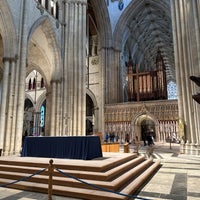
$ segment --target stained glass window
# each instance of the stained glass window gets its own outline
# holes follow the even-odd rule
[[[45,119],[45,108],[42,104],[40,111],[41,115],[40,116],[40,126],[43,127],[44,127]]]
[[[168,98],[169,99],[177,99],[178,98],[177,95],[177,87],[175,82],[171,81],[170,81],[167,86]]]

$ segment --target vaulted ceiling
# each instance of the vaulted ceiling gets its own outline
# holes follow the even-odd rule
[[[175,81],[175,76],[174,53],[173,46],[172,27],[170,7],[170,0],[161,1],[159,0],[143,0],[137,8],[138,9],[133,8],[133,12],[126,25],[126,30],[123,35],[124,49],[129,51],[133,60],[137,64],[139,64],[140,70],[152,69],[155,67],[156,57],[159,48],[163,57],[166,69],[167,81]]]
[[[129,1],[121,0],[107,0],[109,1],[96,0],[94,1],[88,0],[89,5],[93,5],[94,12],[91,8],[90,11],[92,17],[98,21],[96,25],[100,31],[103,36],[105,29],[102,29],[102,25],[109,27],[109,23],[111,24],[116,22],[115,33],[116,31],[116,37],[118,41],[113,41],[118,43],[122,43],[121,48],[122,54],[126,56],[126,62],[130,56],[135,64],[138,64],[140,71],[151,70],[155,68],[156,64],[156,57],[159,48],[163,57],[166,69],[167,81],[172,81],[176,82],[174,56],[172,26],[171,15],[171,11],[170,0],[133,0]],[[104,10],[104,9],[108,9],[108,13],[111,12],[118,12],[120,17],[113,19],[111,18],[117,15],[116,13],[114,15],[110,14],[110,21]],[[117,3],[124,2],[124,7],[120,12],[118,9]],[[115,10],[108,8],[112,5],[116,5]],[[105,7],[101,6],[105,3]]]

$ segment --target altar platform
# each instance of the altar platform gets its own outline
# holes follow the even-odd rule
[[[52,136],[46,137],[47,136],[43,137],[27,137],[25,138],[22,150],[21,156],[24,157],[37,157],[56,158],[75,159],[90,160],[96,158],[102,157],[102,151],[101,147],[100,138],[97,136],[77,136],[55,137],[50,137]]]

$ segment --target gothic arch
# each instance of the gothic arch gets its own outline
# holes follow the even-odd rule
[[[93,126],[94,124],[93,130],[99,130],[99,124],[98,122],[100,117],[99,114],[99,109],[97,101],[95,96],[91,90],[90,89],[86,89],[86,95],[88,95],[90,97],[93,102],[94,107],[94,111],[92,112],[94,112],[94,116],[91,117],[95,117],[91,120],[93,120]]]
[[[96,1],[91,1],[92,5],[94,8],[94,10],[98,10],[98,12],[95,12],[95,15],[98,27],[98,32],[99,42],[100,48],[105,47],[111,47],[112,45],[111,41],[112,33],[111,26],[108,19],[109,19],[109,15],[107,11],[107,9],[106,2],[101,0],[94,0]]]
[[[17,50],[16,43],[17,42],[16,37],[17,39],[14,23],[12,17],[10,13],[11,13],[10,11],[7,3],[6,0],[1,0],[0,3],[0,8],[4,8],[0,10],[1,13],[0,18],[0,33],[2,37],[3,43],[4,57],[10,57],[14,58],[16,54]]]
[[[39,96],[38,101],[37,99],[36,111],[40,111],[40,108],[45,100],[46,100],[46,92],[43,92],[42,95]]]
[[[141,133],[141,125],[142,121],[146,119],[151,120],[154,122],[155,126],[155,130],[156,138],[158,138],[158,134],[159,132],[158,130],[159,124],[158,120],[155,116],[150,113],[146,111],[143,111],[143,112],[136,114],[138,115],[133,116],[132,120],[131,121],[131,125],[133,129],[133,137],[138,136],[140,139]]]
[[[94,94],[91,90],[87,88],[86,91],[86,95],[87,93],[88,97],[89,95],[92,100],[94,104],[94,108],[98,108],[97,102],[96,98]]]
[[[49,62],[47,66],[40,66],[40,68],[43,68],[42,71],[49,72],[50,71],[49,75],[43,76],[46,77],[47,89],[49,85],[50,87],[50,82],[53,80],[60,80],[61,76],[62,69],[61,66],[61,52],[60,52],[56,36],[55,31],[55,27],[52,25],[50,20],[48,16],[42,16],[33,24],[28,34],[29,48],[32,42],[34,47],[35,44],[43,53],[45,59],[48,60],[49,60]],[[47,41],[47,44],[45,48],[43,49],[40,48],[38,44],[39,44],[39,41],[35,41],[35,39],[34,37],[34,41],[32,41],[33,37],[34,34],[38,29],[41,34],[41,31],[44,35]],[[50,53],[51,57],[47,55],[47,52]],[[52,58],[51,59],[51,60],[48,59]],[[40,73],[43,74],[42,72]],[[47,74],[49,73],[44,73]]]
[[[34,70],[35,70],[41,74],[41,75],[44,79],[45,84],[45,88],[48,89],[49,87],[48,88],[49,84],[48,86],[47,81],[46,74],[41,67],[32,63],[31,63],[26,72],[26,77]]]
[[[25,94],[25,99],[29,99],[32,103],[34,106],[34,101],[30,95],[26,93]]]

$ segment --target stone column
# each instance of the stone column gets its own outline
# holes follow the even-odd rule
[[[192,93],[191,82],[189,78],[192,73],[197,73],[196,69],[198,69],[199,62],[197,58],[199,53],[197,52],[199,47],[199,32],[197,24],[199,24],[194,21],[199,21],[199,17],[197,16],[195,11],[192,11],[192,7],[197,6],[197,0],[191,1],[182,0],[178,1],[174,0],[171,0],[171,5],[172,21],[174,41],[175,53],[176,76],[178,89],[178,99],[179,115],[179,119],[183,120],[186,126],[185,127],[186,140],[189,142],[195,143],[197,138],[195,136],[195,132],[199,132],[196,118],[197,119],[199,115],[197,110],[194,110],[194,103],[192,99]],[[196,28],[194,27],[196,23]]]
[[[180,110],[179,114],[179,118],[184,120],[186,123],[186,106],[185,108],[186,102],[186,93],[185,95],[186,82],[184,81],[185,71],[184,67],[185,63],[183,48],[183,42],[184,42],[182,37],[183,31],[182,33],[183,22],[180,20],[185,17],[180,14],[183,14],[182,5],[179,1],[172,0],[172,22],[174,38],[175,54],[176,75],[178,92],[178,96],[179,110]],[[181,11],[182,9],[182,13]]]
[[[67,56],[65,69],[67,73],[67,79],[64,87],[68,89],[63,91],[68,93],[63,96],[65,97],[64,101],[67,101],[65,117],[67,112],[68,116],[66,120],[67,120],[67,128],[68,126],[67,134],[76,136],[77,135],[85,135],[86,105],[86,91],[85,84],[86,68],[85,64],[86,54],[86,10],[87,0],[69,0],[66,4],[66,24],[69,26],[66,26],[67,32],[67,48],[65,54]]]
[[[13,154],[14,153],[15,143],[16,126],[17,110],[17,102],[18,94],[17,96],[18,92],[18,84],[15,84],[14,89],[13,102],[14,100],[13,105],[12,120],[12,128],[11,132],[10,147],[10,154]],[[19,77],[19,67],[18,62],[16,59],[15,68],[16,68],[15,71],[15,83],[18,83]]]
[[[51,134],[51,116],[52,100],[52,88],[48,88],[48,92],[46,94],[46,106],[45,121],[45,136],[50,136]]]
[[[105,80],[104,84],[105,84],[104,89],[106,100],[105,98],[106,103],[117,103],[121,101],[122,101],[122,88],[120,84],[121,69],[120,71],[121,66],[120,55],[121,55],[120,51],[111,49],[112,48],[105,48],[101,50],[102,52],[103,62],[105,62],[101,64],[103,65],[105,72],[104,70],[105,76]]]
[[[103,137],[106,137],[104,136],[105,132],[105,125],[104,123],[105,119],[104,112],[104,108],[105,102],[108,102],[107,96],[108,92],[106,86],[107,81],[106,77],[107,73],[107,62],[108,62],[106,57],[107,53],[107,49],[103,48],[102,48],[100,52],[101,52],[100,58],[101,56],[100,63],[101,69],[100,73],[101,81],[101,90],[98,92],[101,92],[101,103],[99,105],[99,119],[98,123],[99,131],[103,133]],[[109,121],[109,113],[107,116],[107,121]],[[107,131],[108,133],[108,130]]]
[[[14,101],[15,83],[16,65],[16,60],[15,58],[11,58],[9,62],[10,62],[10,71],[9,82],[10,82],[9,86],[8,97],[9,97],[8,102],[7,114],[5,136],[5,146],[4,151],[5,151],[4,155],[8,155],[14,152],[11,152],[11,145],[12,131],[13,113],[15,107],[14,106]]]
[[[194,69],[194,74],[191,75],[196,75],[196,74],[200,75],[200,20],[199,14],[200,10],[200,2],[195,0],[196,1],[191,1],[192,5],[192,12],[194,16],[194,26],[196,38],[197,52],[197,62],[196,66],[199,66]],[[197,145],[198,144],[200,144],[200,133],[199,135],[200,129],[200,125],[199,123],[200,119],[200,115],[196,115],[198,114],[194,115],[195,119],[195,123],[196,127],[197,130],[195,136]],[[194,106],[194,113],[199,113],[199,108],[198,110],[199,105],[195,103]],[[198,87],[194,88],[193,93],[197,93],[196,88],[198,89]]]
[[[3,149],[4,152],[4,146],[5,132],[6,128],[5,123],[6,125],[7,111],[7,100],[8,94],[9,78],[9,70],[10,66],[9,62],[9,58],[5,58],[3,59],[4,67],[4,71],[2,85],[2,95],[0,115],[0,149]]]
[[[57,81],[56,88],[57,86],[56,93],[56,136],[60,136],[64,134],[62,133],[61,132],[61,128],[60,130],[61,125],[60,123],[61,109],[60,110],[61,106],[61,85],[60,81]]]
[[[180,1],[180,7],[183,8],[179,11],[183,13],[182,18],[182,39],[184,66],[184,79],[186,86],[184,90],[186,92],[184,97],[186,101],[184,107],[185,105],[186,127],[186,135],[189,141],[193,143],[195,142],[195,134],[193,134],[195,130],[194,129],[194,116],[192,112],[193,112],[193,104],[192,99],[190,94],[192,94],[191,87],[191,82],[189,78],[192,72],[192,69],[189,67],[187,66],[192,66],[192,61],[190,55],[192,47],[191,40],[190,38],[193,37],[193,33],[189,30],[191,29],[189,19],[190,17],[188,7],[188,3],[185,1],[187,0],[184,0]]]
[[[16,125],[15,144],[15,145],[14,149],[16,154],[20,153],[22,141],[23,121],[24,115],[24,111],[25,91],[25,84],[26,72],[26,68],[27,62],[26,64],[27,58],[27,38],[28,34],[27,27],[27,11],[30,9],[27,9],[27,3],[29,3],[25,0],[23,0],[22,5],[22,12],[20,26],[21,34],[19,34],[19,64],[19,79],[18,84],[19,88],[18,89],[17,100]]]
[[[63,86],[62,103],[62,114],[63,118],[62,123],[62,133],[63,135],[67,135],[69,134],[68,129],[68,112],[67,110],[69,101],[68,94],[68,70],[67,72],[68,66],[67,68],[68,64],[68,40],[69,28],[66,28],[66,22],[70,21],[69,20],[69,16],[68,13],[69,7],[68,3],[65,2],[67,1],[63,1],[63,22],[64,26],[62,26],[62,34],[63,48],[62,46],[63,52],[63,82],[62,80]]]
[[[196,39],[197,51],[198,65],[200,65],[200,20],[198,16],[199,16],[198,9],[198,5],[196,4],[198,4],[196,0],[192,0],[194,1],[191,1],[192,7],[192,11],[194,18],[194,27]],[[198,73],[200,73],[200,70],[198,70]],[[200,6],[200,3],[198,0],[199,4]]]
[[[55,118],[56,112],[56,82],[54,81],[51,82],[52,90],[52,94],[51,99],[52,97],[51,112],[51,123],[50,127],[51,125],[50,132],[50,136],[56,136],[56,128],[55,130],[56,126],[56,116]]]

